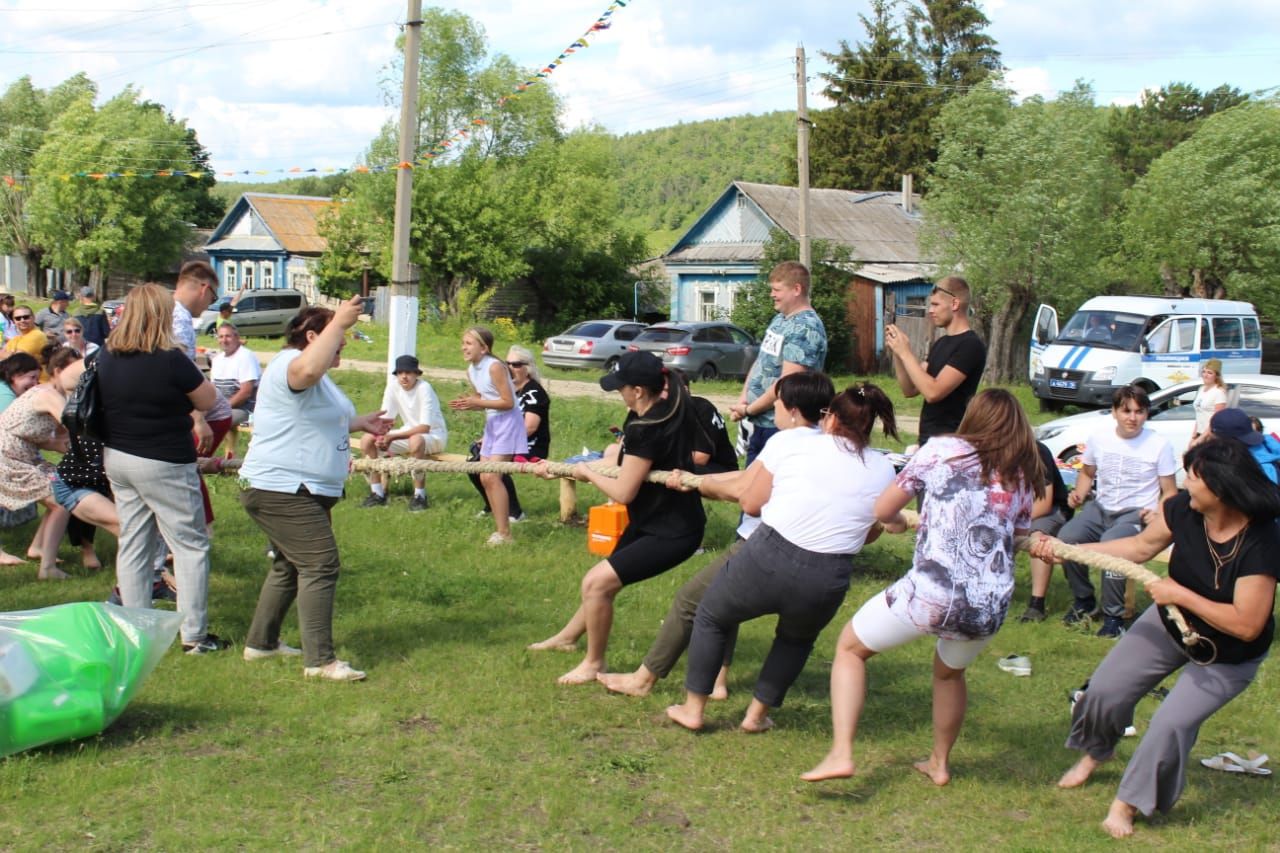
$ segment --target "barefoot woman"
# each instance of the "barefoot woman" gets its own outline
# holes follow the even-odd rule
[[[528,648],[573,651],[584,632],[587,637],[587,651],[582,663],[558,679],[561,684],[591,683],[605,668],[605,654],[613,616],[613,599],[624,586],[648,579],[669,570],[692,556],[702,540],[706,519],[698,494],[678,492],[645,480],[651,470],[691,469],[695,429],[683,382],[671,380],[658,357],[649,352],[631,352],[620,358],[618,369],[599,380],[604,391],[617,391],[630,410],[624,425],[619,460],[621,471],[617,478],[603,476],[582,463],[574,471],[575,479],[592,483],[610,499],[628,506],[629,524],[610,557],[591,567],[581,583],[582,605],[559,633]]]
[[[1146,584],[1155,605],[1145,611],[1102,661],[1075,706],[1067,747],[1086,753],[1058,782],[1064,788],[1081,786],[1101,763],[1110,759],[1139,699],[1173,672],[1184,669],[1129,760],[1103,826],[1114,838],[1131,835],[1136,813],[1167,812],[1178,800],[1185,784],[1187,759],[1203,722],[1247,687],[1270,650],[1274,632],[1273,612],[1277,575],[1275,556],[1280,550],[1280,494],[1242,444],[1233,440],[1213,439],[1193,447],[1184,457],[1185,490],[1165,501],[1161,512],[1136,536],[1081,547],[1143,563],[1173,544],[1168,577]],[[1162,606],[1176,604],[1196,632],[1212,641],[1217,657],[1207,666],[1189,666],[1179,633]],[[1055,540],[1042,538],[1033,545],[1033,554],[1050,561]]]
[[[1033,498],[1044,493],[1044,483],[1032,430],[1016,399],[1006,391],[990,388],[973,398],[955,435],[932,437],[876,501],[875,514],[888,530],[901,533],[906,526],[900,512],[913,497],[919,497],[921,509],[913,566],[902,579],[863,605],[840,635],[831,676],[833,743],[826,758],[801,778],[812,781],[853,776],[853,740],[866,696],[866,661],[876,654],[929,634],[938,638],[933,663],[933,748],[929,759],[914,766],[939,786],[949,782],[949,754],[959,734],[967,706],[965,670],[1004,622],[1014,586],[1013,536],[1028,529]]]

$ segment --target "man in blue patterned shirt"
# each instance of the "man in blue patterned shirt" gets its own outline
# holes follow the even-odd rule
[[[769,282],[771,297],[778,314],[772,319],[761,343],[760,351],[744,384],[739,402],[729,410],[734,421],[749,418],[753,426],[744,466],[749,466],[772,435],[777,432],[773,411],[775,398],[774,384],[781,376],[805,370],[823,371],[827,352],[827,338],[823,322],[811,305],[809,296],[810,278],[808,269],[798,262],[788,261],[779,264],[771,271]]]

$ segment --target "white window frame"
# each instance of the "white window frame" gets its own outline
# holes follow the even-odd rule
[[[251,290],[255,288],[255,263],[251,261],[246,261],[242,263],[242,285],[241,289],[246,290]]]
[[[238,290],[238,284],[239,280],[236,262],[232,261],[225,261],[224,265],[223,283],[224,281],[224,291],[229,293]]]
[[[713,287],[699,287],[697,291],[696,318],[697,322],[710,322],[719,320],[719,306],[717,289]],[[706,298],[710,296],[710,301]]]
[[[261,289],[274,289],[275,285],[274,276],[274,264],[270,262],[265,262],[261,264]]]

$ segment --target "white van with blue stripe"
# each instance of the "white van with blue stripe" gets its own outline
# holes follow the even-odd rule
[[[1222,360],[1224,375],[1258,373],[1261,369],[1261,336],[1256,311],[1249,302],[1156,296],[1099,296],[1086,301],[1059,332],[1056,309],[1047,305],[1040,305],[1032,335],[1029,370],[1033,391],[1047,409],[1055,409],[1066,403],[1085,406],[1110,406],[1113,393],[1117,386],[1137,383],[1150,391],[1198,378],[1200,361],[1215,358]]]

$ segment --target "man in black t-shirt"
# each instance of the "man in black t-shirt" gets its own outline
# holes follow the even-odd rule
[[[955,432],[962,418],[968,403],[976,392],[986,361],[986,347],[969,325],[970,288],[965,280],[957,276],[948,276],[936,284],[928,302],[928,315],[935,326],[944,329],[945,335],[931,344],[926,362],[922,363],[913,354],[908,336],[892,323],[885,330],[885,342],[892,354],[896,378],[906,398],[921,395],[926,399],[920,415],[919,442],[923,445],[931,436]]]
[[[711,401],[701,397],[689,397],[697,429],[695,436],[693,456],[694,464],[693,473],[700,475],[738,470],[737,455],[728,434],[724,419]]]

